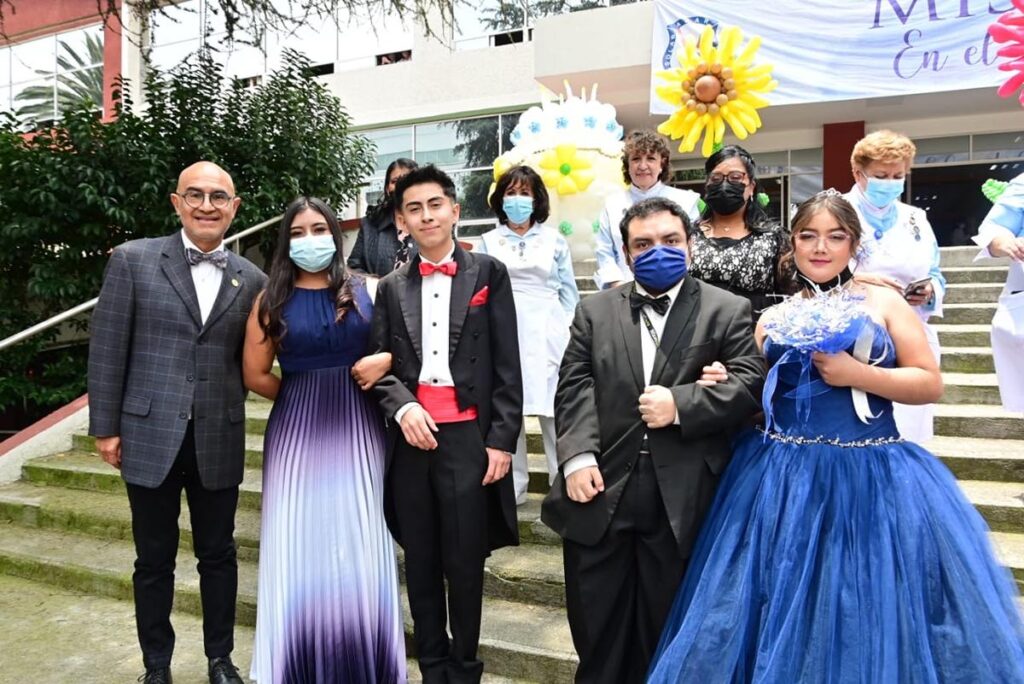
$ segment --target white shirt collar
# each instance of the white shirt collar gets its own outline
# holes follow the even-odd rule
[[[191,248],[201,252],[205,251],[194,244],[187,236],[184,229],[180,232],[185,248]],[[225,249],[223,238],[219,245],[211,251],[224,251]]]
[[[513,237],[523,239],[539,234],[541,231],[543,224],[535,222],[525,233],[521,234],[517,233],[505,224],[501,224],[499,228],[502,234],[508,237]]]
[[[669,309],[675,303],[685,279],[684,277],[670,289],[662,294],[668,297],[670,302]],[[638,293],[648,296],[653,296],[638,282],[634,280],[634,287]]]
[[[420,252],[420,257],[423,262],[429,263],[435,265],[440,265],[452,261],[455,249],[454,240],[452,246],[448,253],[440,261],[434,262],[427,258]]]
[[[646,190],[641,189],[635,185],[631,183],[628,190],[630,196],[635,203],[653,197],[660,197],[665,187],[660,180]]]

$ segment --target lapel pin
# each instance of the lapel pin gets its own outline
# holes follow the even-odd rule
[[[231,280],[231,284],[235,287],[239,287],[240,284],[238,280],[234,278]]]

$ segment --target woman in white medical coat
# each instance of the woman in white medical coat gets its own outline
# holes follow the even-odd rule
[[[555,446],[554,399],[559,367],[569,336],[569,327],[579,300],[568,243],[556,230],[543,224],[549,215],[549,198],[540,176],[528,166],[518,166],[510,169],[498,179],[489,204],[502,225],[483,235],[479,251],[500,259],[508,269],[515,303],[524,397],[523,414],[539,416],[550,482],[554,479],[558,464]],[[525,502],[529,477],[524,420],[513,459],[512,467],[517,503]]]
[[[1008,411],[1024,412],[1024,173],[1012,180],[979,227],[977,235],[971,239],[982,248],[976,260],[991,257],[1008,257],[1012,259],[1004,289],[999,298],[996,313],[992,321],[991,338],[995,366],[1003,407]]]
[[[850,158],[855,184],[845,196],[856,210],[863,229],[860,251],[851,265],[858,280],[889,286],[904,294],[924,325],[929,344],[938,362],[940,350],[937,332],[927,321],[933,316],[941,317],[946,282],[939,268],[939,250],[936,238],[923,210],[900,201],[917,148],[905,135],[886,130],[872,133],[858,141]],[[923,444],[933,437],[934,405],[911,405],[894,404],[894,416],[901,435],[907,440]]]

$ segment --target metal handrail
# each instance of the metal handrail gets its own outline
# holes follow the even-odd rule
[[[98,297],[80,304],[0,341],[0,351],[51,328],[67,320],[92,309],[98,303]],[[278,216],[245,229],[224,239],[224,245],[233,245],[238,243],[241,239],[257,232],[262,229],[279,221],[283,215]]]

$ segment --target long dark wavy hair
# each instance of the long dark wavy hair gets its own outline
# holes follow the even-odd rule
[[[379,202],[367,210],[367,216],[373,223],[378,224],[386,218],[389,218],[395,207],[393,193],[388,192],[387,187],[394,171],[398,169],[410,171],[417,169],[419,165],[414,160],[406,158],[397,158],[390,163],[387,167],[384,179],[384,193]]]
[[[747,202],[744,217],[745,226],[752,232],[760,233],[771,232],[780,228],[768,215],[758,200],[758,195],[764,191],[756,176],[756,165],[752,156],[743,147],[736,145],[730,145],[722,148],[707,159],[705,165],[706,179],[720,163],[732,158],[738,158],[743,164],[749,180],[753,187],[753,193]],[[708,220],[712,217],[712,209],[706,202],[700,218],[702,222]]]
[[[792,220],[789,239],[786,249],[779,257],[779,290],[790,295],[802,288],[797,278],[797,269],[795,259],[795,241],[798,234],[819,211],[827,211],[837,222],[842,231],[851,237],[851,256],[855,256],[858,251],[862,235],[862,227],[854,207],[840,194],[834,191],[823,191],[803,202],[798,208]]]
[[[268,281],[259,306],[259,324],[265,339],[270,338],[275,347],[279,347],[287,332],[287,326],[283,318],[283,309],[293,293],[298,269],[289,256],[290,244],[290,231],[295,218],[302,211],[310,209],[321,214],[328,225],[336,247],[336,253],[328,269],[328,288],[336,305],[336,321],[341,321],[350,310],[355,309],[363,315],[354,299],[353,284],[362,280],[359,276],[347,272],[343,255],[341,229],[335,214],[325,202],[317,198],[304,196],[293,201],[286,209],[281,221],[268,275]]]

